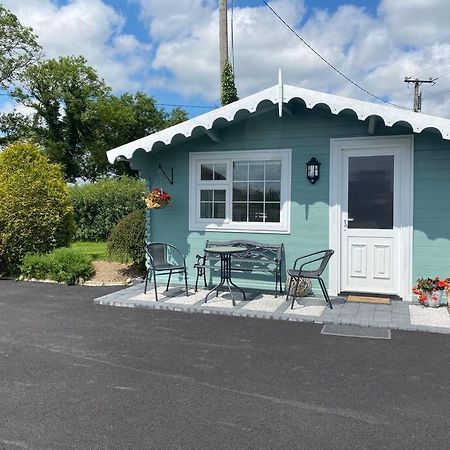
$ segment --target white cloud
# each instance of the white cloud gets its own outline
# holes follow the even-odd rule
[[[379,11],[389,28],[391,38],[403,45],[423,47],[425,45],[431,45],[437,42],[447,42],[450,37],[450,29],[448,25],[450,21],[450,10],[448,0],[410,0],[406,1],[392,0],[382,0],[380,3]]]
[[[69,0],[62,6],[51,0],[3,0],[3,4],[17,14],[23,23],[33,27],[40,38],[48,57],[82,53],[115,90],[133,91],[140,88],[160,88],[179,95],[186,101],[195,102],[199,97],[212,104],[217,103],[219,80],[218,31],[217,0],[127,0],[139,6],[140,16],[146,35],[129,35],[122,30],[129,19],[108,4],[108,0]],[[274,0],[269,3],[310,44],[328,60],[352,79],[377,95],[398,104],[409,106],[412,102],[412,92],[403,80],[405,75],[423,77],[439,76],[438,85],[423,87],[423,111],[450,117],[450,11],[447,0],[410,0],[403,2],[396,0],[380,0],[376,13],[371,15],[367,9],[344,3],[335,10],[312,9],[309,0]],[[250,7],[234,6],[234,37],[237,86],[241,97],[276,83],[278,67],[282,68],[285,82],[303,87],[371,100],[373,99],[341,77],[316,56],[266,8],[263,4]]]
[[[116,90],[134,90],[142,86],[135,76],[141,75],[145,60],[150,61],[150,46],[141,42],[134,36],[125,34],[121,31],[126,19],[101,0],[71,0],[66,5],[58,6],[50,0],[3,0],[4,6],[14,12],[24,25],[31,26],[37,35],[47,57],[52,58],[68,55],[76,55],[80,54],[86,57],[88,63],[96,68],[101,76]]]
[[[371,16],[366,9],[352,5],[342,5],[333,12],[317,9],[305,16],[309,3],[290,0],[279,0],[270,2],[274,9],[309,43],[329,61],[356,82],[377,95],[408,107],[412,102],[412,93],[404,82],[404,76],[429,76],[450,71],[450,49],[447,43],[450,34],[450,11],[445,0],[399,2],[394,0],[385,0],[380,3],[377,16]],[[256,7],[239,7],[234,9],[234,29],[236,81],[240,95],[244,96],[276,83],[277,67],[283,68],[285,82],[305,87],[375,101],[336,73],[315,55],[264,6]],[[150,23],[149,27],[153,37],[158,41],[153,67],[167,71],[171,75],[165,78],[165,87],[187,98],[198,96],[215,103],[218,96],[218,13],[209,2],[196,1],[190,2],[191,8],[187,7],[185,1],[141,0],[142,14]],[[450,116],[450,90],[441,85],[423,87],[423,112]],[[433,70],[422,70],[431,66]]]

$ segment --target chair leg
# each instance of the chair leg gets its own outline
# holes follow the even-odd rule
[[[157,302],[158,300],[157,286],[156,281],[156,272],[154,269],[153,274],[154,288],[156,300]]]
[[[297,297],[298,288],[300,280],[300,276],[298,276],[297,279],[293,296],[293,299],[291,305],[291,309],[293,309],[295,301]]]
[[[184,271],[185,283],[186,292],[186,296],[187,298],[189,294],[188,291],[187,275],[186,267]]]
[[[146,294],[147,290],[148,281],[150,270],[147,270],[145,281],[144,294]]]
[[[282,285],[281,273],[276,273],[276,280],[278,284],[279,282],[279,289],[278,293],[281,295],[283,294]]]
[[[167,292],[169,287],[171,277],[172,273],[171,269],[169,272],[169,277],[167,283],[165,292]]]
[[[322,291],[327,303],[329,304],[331,310],[332,309],[333,309],[332,303],[327,291],[326,288],[324,281],[323,282],[322,278],[318,277],[318,281]]]
[[[286,301],[288,301],[291,290],[292,283],[293,281],[293,277],[290,277],[289,284],[287,291],[286,297]]]
[[[195,285],[195,292],[199,291],[198,290],[198,284],[199,276],[201,275],[200,272],[201,269],[197,268],[197,273]]]
[[[206,270],[204,267],[203,271],[204,285],[205,289],[206,288],[208,287],[206,277]]]

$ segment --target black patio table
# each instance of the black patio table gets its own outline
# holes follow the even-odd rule
[[[216,291],[216,297],[218,297],[219,289],[226,284],[230,293],[232,300],[233,306],[235,306],[235,302],[231,287],[232,286],[239,290],[243,295],[243,299],[245,302],[245,292],[231,280],[231,258],[232,254],[245,252],[247,250],[244,248],[229,246],[219,246],[217,247],[209,247],[205,248],[205,252],[210,253],[219,254],[221,263],[220,274],[221,278],[219,283],[211,290],[208,293],[205,297],[205,302],[206,304],[209,295]]]

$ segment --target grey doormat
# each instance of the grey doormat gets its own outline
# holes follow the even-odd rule
[[[321,334],[328,335],[350,337],[368,338],[377,339],[391,339],[391,330],[387,328],[378,328],[364,327],[356,325],[347,325],[327,324],[322,327]]]

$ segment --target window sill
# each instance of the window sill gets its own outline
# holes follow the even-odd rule
[[[268,227],[267,224],[264,226],[260,226],[253,224],[247,224],[246,226],[242,226],[234,224],[228,224],[224,225],[216,224],[209,224],[207,225],[199,224],[197,225],[193,225],[189,227],[189,231],[208,232],[220,232],[243,233],[272,234],[290,234],[290,228],[281,226],[278,223],[277,226]]]

